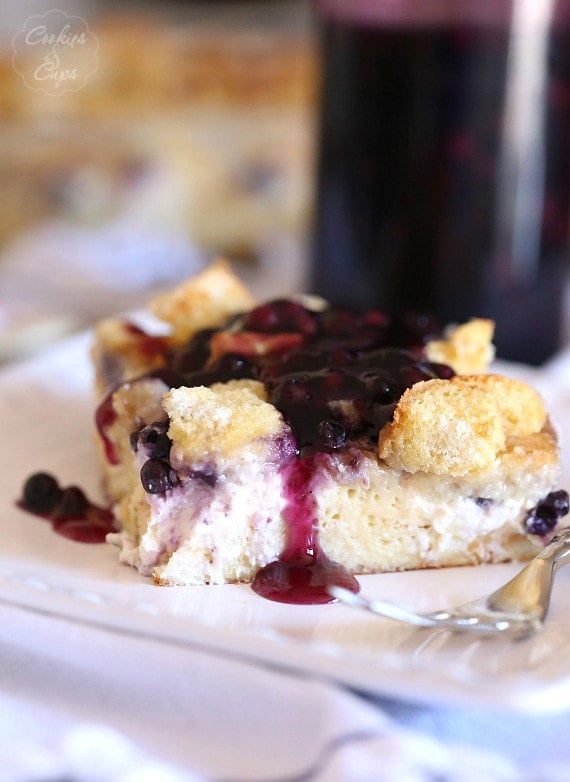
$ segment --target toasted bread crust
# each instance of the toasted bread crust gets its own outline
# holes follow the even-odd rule
[[[97,393],[102,396],[108,388],[163,366],[165,362],[164,349],[168,341],[159,337],[142,342],[128,322],[118,318],[108,318],[99,322],[95,328],[91,357],[95,368]],[[156,349],[152,349],[153,344]]]
[[[445,339],[431,341],[426,347],[426,353],[430,361],[446,364],[459,374],[477,373],[486,371],[494,357],[495,351],[492,342],[494,331],[494,323],[490,320],[477,318],[448,329]]]
[[[394,412],[393,419],[380,433],[378,455],[391,467],[413,473],[420,471],[440,475],[460,476],[476,470],[486,470],[492,468],[498,453],[505,447],[505,437],[497,404],[493,394],[487,390],[466,384],[453,383],[447,380],[429,380],[416,383],[403,394]]]
[[[541,397],[532,387],[521,381],[494,374],[485,375],[466,375],[456,378],[451,382],[458,383],[464,383],[474,387],[489,390],[495,397],[506,437],[530,435],[541,431],[545,424],[547,416],[546,409]]]
[[[169,437],[173,440],[171,459],[178,465],[194,465],[208,462],[213,458],[228,460],[235,456],[241,449],[265,438],[277,437],[283,432],[285,427],[282,416],[275,407],[262,399],[260,390],[251,391],[255,381],[247,381],[243,384],[237,381],[231,385],[217,384],[210,388],[205,387],[179,388],[169,391],[164,397],[163,406],[170,419]]]
[[[219,259],[203,271],[172,291],[157,297],[150,304],[150,311],[160,319],[170,324],[172,328],[171,339],[174,345],[181,345],[188,341],[193,334],[202,329],[211,328],[221,325],[229,316],[246,311],[256,304],[255,298],[232,271],[228,261]]]
[[[430,380],[417,383],[403,394],[397,405],[391,422],[380,432],[378,454],[391,467],[412,472],[420,471],[440,475],[462,476],[474,471],[490,469],[501,452],[505,450],[508,438],[518,438],[522,442],[524,437],[541,433],[547,421],[546,409],[538,393],[525,383],[497,375],[456,376],[451,380]]]

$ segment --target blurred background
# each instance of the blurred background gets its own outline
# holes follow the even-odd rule
[[[155,293],[195,273],[213,258],[225,255],[260,299],[308,290],[345,305],[429,313],[441,326],[477,316],[493,319],[499,357],[541,366],[570,341],[570,0],[118,0],[0,0],[0,361],[18,358],[105,315],[138,308]]]
[[[0,360],[15,359],[104,315],[140,306],[152,293],[190,275],[214,257],[224,254],[261,297],[303,288],[313,195],[316,99],[320,74],[311,9],[303,0],[205,0],[139,2],[0,0]],[[49,38],[68,26],[60,41]]]

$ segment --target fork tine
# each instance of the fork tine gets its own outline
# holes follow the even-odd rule
[[[399,605],[387,601],[375,600],[369,600],[355,593],[337,586],[330,586],[329,591],[332,596],[347,606],[364,609],[374,614],[405,623],[420,627],[433,627],[439,625],[440,621],[435,618],[417,613]]]
[[[500,616],[485,616],[463,615],[449,611],[437,611],[430,614],[423,614],[415,612],[403,606],[386,601],[376,600],[371,600],[337,586],[330,586],[329,591],[332,596],[347,606],[365,610],[376,615],[421,628],[436,628],[458,632],[468,632],[484,635],[508,634],[518,639],[526,638],[538,628],[537,624],[518,617],[508,620]],[[468,608],[469,604],[463,608]]]

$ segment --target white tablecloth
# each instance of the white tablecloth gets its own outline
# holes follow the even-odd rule
[[[201,780],[305,782],[457,780],[519,780],[545,782],[570,779],[570,714],[530,717],[468,709],[418,705],[363,696],[334,685],[204,653],[126,637],[34,613],[3,607],[0,628],[0,780],[23,782],[72,779],[76,782]]]

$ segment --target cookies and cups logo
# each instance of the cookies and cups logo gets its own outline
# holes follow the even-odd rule
[[[86,21],[78,16],[71,16],[60,10],[53,9],[43,14],[29,17],[13,39],[13,67],[30,89],[41,91],[50,96],[58,96],[70,91],[76,91],[82,88],[90,76],[96,71],[98,64],[98,41],[95,35],[90,31]]]

